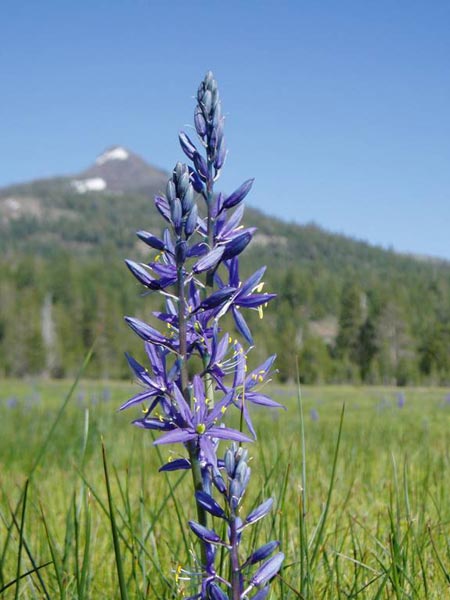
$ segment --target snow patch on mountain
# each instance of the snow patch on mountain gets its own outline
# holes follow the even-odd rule
[[[126,160],[129,158],[129,154],[127,150],[120,146],[118,146],[106,151],[99,156],[95,161],[97,165],[101,165],[109,161],[114,160]]]
[[[72,180],[71,184],[75,189],[78,193],[83,194],[87,192],[94,191],[101,191],[106,189],[107,185],[105,179],[98,177],[94,177],[96,178],[91,178],[79,180]]]

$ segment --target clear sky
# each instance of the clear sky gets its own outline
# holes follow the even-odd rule
[[[257,179],[248,202],[270,214],[302,223],[313,221],[327,229],[402,251],[450,258],[450,2],[446,0],[283,1],[267,0],[190,1],[120,0],[0,0],[0,185],[56,174],[74,173],[88,166],[105,147],[121,143],[154,164],[168,169],[182,157],[177,140],[177,131],[192,122],[195,91],[206,70],[212,69],[220,85],[229,151],[220,187],[229,192],[250,176]]]

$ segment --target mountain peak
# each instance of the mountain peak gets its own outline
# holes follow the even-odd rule
[[[112,146],[106,150],[96,158],[95,164],[101,165],[109,161],[118,160],[125,160],[129,159],[130,155],[129,151],[122,146]]]
[[[92,166],[78,175],[71,183],[72,187],[79,193],[84,193],[92,191],[105,191],[122,194],[128,192],[138,192],[155,193],[164,188],[167,177],[166,173],[148,164],[143,158],[121,145],[112,145],[99,155]]]

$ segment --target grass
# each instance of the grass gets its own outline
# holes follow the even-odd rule
[[[316,387],[303,389],[300,405],[296,389],[273,385],[272,396],[287,406],[288,411],[254,411],[259,440],[251,447],[253,477],[245,504],[247,511],[260,500],[273,495],[276,504],[272,516],[259,524],[244,545],[247,550],[270,539],[279,539],[286,556],[283,572],[273,587],[272,598],[345,599],[349,598],[442,599],[450,594],[450,501],[448,491],[450,476],[450,404],[443,389],[406,389],[404,406],[400,406],[395,388]],[[0,386],[0,596],[7,598],[96,598],[179,598],[193,590],[181,569],[196,571],[197,544],[185,523],[196,514],[191,498],[191,480],[181,472],[158,474],[158,466],[179,448],[156,450],[150,434],[129,426],[133,412],[117,413],[115,409],[134,392],[134,386],[124,383],[80,381],[70,396],[70,381],[8,381]]]

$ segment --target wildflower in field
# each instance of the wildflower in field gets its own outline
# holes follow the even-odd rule
[[[403,392],[399,392],[397,395],[397,405],[399,408],[403,408],[405,405],[406,400],[405,395]]]
[[[317,410],[318,409],[312,408],[310,412],[310,414],[312,421],[318,421],[319,419],[319,414]]]
[[[165,308],[152,314],[152,325],[129,315],[125,317],[127,324],[143,341],[149,365],[145,366],[127,353],[129,365],[142,390],[121,405],[121,411],[141,404],[142,412],[133,422],[137,427],[159,432],[155,445],[181,444],[187,455],[170,461],[159,470],[168,471],[182,469],[191,471],[198,519],[189,521],[190,529],[202,542],[201,572],[197,590],[190,598],[206,599],[249,598],[260,600],[268,594],[270,581],[279,571],[284,557],[281,551],[269,558],[279,545],[277,541],[269,542],[251,552],[244,561],[241,556],[240,543],[246,528],[267,515],[273,505],[273,499],[266,500],[242,519],[240,512],[251,474],[243,444],[253,440],[248,434],[225,424],[225,418],[230,409],[237,409],[254,439],[256,434],[248,408],[250,404],[273,408],[282,407],[261,390],[270,379],[275,355],[247,374],[248,349],[222,329],[221,320],[226,314],[231,313],[237,332],[247,344],[253,345],[253,337],[243,313],[247,310],[257,310],[262,318],[262,310],[276,295],[263,291],[264,266],[242,282],[239,275],[239,258],[251,241],[256,228],[242,226],[244,210],[243,201],[252,188],[253,180],[248,179],[229,195],[215,194],[214,187],[226,159],[224,123],[217,83],[209,71],[198,88],[194,119],[198,142],[193,141],[184,131],[179,134],[180,146],[192,165],[177,162],[167,183],[165,194],[155,197],[155,206],[167,225],[161,236],[141,229],[136,235],[156,254],[148,263],[126,260],[126,266],[148,293],[160,293],[165,299]],[[228,553],[230,574],[220,572],[216,560],[218,546]],[[222,459],[218,459],[219,441],[233,442]],[[227,527],[216,530],[210,521],[214,518],[224,521]],[[198,205],[199,197],[205,202],[201,209]]]

